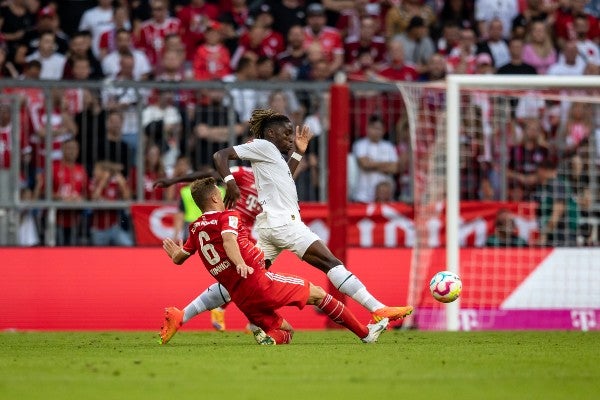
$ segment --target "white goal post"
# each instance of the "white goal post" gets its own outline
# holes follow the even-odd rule
[[[514,119],[515,105],[531,92],[546,104],[583,103],[588,104],[595,115],[595,124],[592,129],[589,148],[600,149],[594,141],[600,131],[600,77],[596,76],[449,75],[444,83],[425,84],[397,83],[406,106],[413,149],[422,148],[423,136],[430,135],[436,136],[427,144],[433,149],[425,153],[429,160],[413,160],[415,187],[415,219],[418,226],[418,207],[433,209],[432,203],[442,203],[445,210],[445,244],[439,246],[444,248],[445,268],[462,276],[464,261],[460,259],[465,234],[460,232],[461,222],[461,186],[462,140],[465,121],[465,97],[481,94],[505,101],[502,117],[499,112],[491,117],[482,116],[481,109],[476,118],[499,118],[493,122],[498,141],[506,145],[508,133],[503,131],[505,119]],[[499,270],[510,260],[532,264],[534,259],[543,260],[546,253],[553,250],[554,246],[547,246],[543,256],[538,246],[531,245],[525,250],[502,249],[510,255],[478,254],[484,264],[489,258],[498,265],[480,267],[477,272],[481,275],[490,274],[512,282],[503,289],[491,288],[493,298],[480,301],[482,309],[494,304],[503,310],[478,310],[476,296],[486,292],[478,288],[476,294],[471,294],[469,309],[480,320],[469,326],[469,317],[461,306],[460,299],[447,305],[432,305],[440,308],[444,323],[437,313],[433,312],[438,322],[424,325],[447,330],[492,329],[510,327],[504,323],[482,323],[482,318],[487,322],[507,313],[502,307],[515,307],[521,311],[529,306],[511,300],[512,295],[531,278],[536,269],[530,266],[507,272]],[[580,274],[591,283],[582,283],[584,278],[577,282],[577,272],[568,284],[580,291],[579,297],[555,304],[552,309],[560,310],[571,316],[573,329],[600,325],[600,302],[599,297],[592,292],[600,277],[591,267],[596,249],[581,244],[576,246],[565,244],[565,248],[582,247],[574,257],[582,257],[585,270]],[[409,302],[414,302],[417,307],[415,318],[406,322],[420,329],[424,324],[414,321],[419,319],[419,306],[431,269],[421,265],[423,254],[429,250],[416,249],[411,268],[411,281],[409,287]],[[427,104],[422,100],[437,95],[444,98],[437,109]],[[593,154],[586,168],[592,169],[597,168],[599,154]],[[540,321],[539,327],[562,328],[561,321],[557,324]],[[581,322],[578,318],[581,310],[591,313],[587,322]],[[473,279],[465,281],[465,285],[472,285],[487,278],[478,276],[477,280]],[[514,314],[527,320],[528,315],[540,315],[544,313]],[[563,259],[566,250],[561,248],[556,257]],[[498,165],[505,169],[507,160],[503,159]],[[531,300],[530,305],[532,310],[536,308],[536,300]],[[418,159],[420,150],[413,150],[414,157]],[[436,255],[428,254],[426,260],[435,259]],[[419,194],[419,178],[424,192]],[[596,199],[599,194],[595,193],[591,196]],[[594,186],[598,176],[594,174]],[[465,292],[474,289],[467,286]],[[518,323],[514,329],[520,329]],[[588,300],[580,300],[587,296]]]

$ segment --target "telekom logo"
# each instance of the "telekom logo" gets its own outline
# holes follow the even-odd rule
[[[595,311],[593,310],[571,310],[571,318],[572,326],[581,330],[582,331],[587,331],[590,329],[595,329],[598,325],[596,320]]]
[[[478,316],[477,311],[472,309],[462,309],[459,314],[460,322],[460,329],[464,331],[470,331],[479,327]]]

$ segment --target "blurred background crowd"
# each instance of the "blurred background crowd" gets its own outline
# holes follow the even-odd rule
[[[0,171],[10,169],[12,120],[15,116],[14,98],[18,99],[20,150],[21,200],[91,201],[114,200],[178,201],[178,188],[153,190],[152,181],[211,166],[211,155],[222,146],[245,140],[251,110],[269,106],[289,116],[295,124],[309,124],[318,137],[329,130],[327,95],[323,91],[292,89],[288,82],[330,82],[338,72],[344,72],[351,83],[440,82],[449,74],[519,74],[569,76],[600,75],[600,0],[325,0],[319,1],[275,0],[96,0],[5,0],[0,3],[0,78],[28,81],[46,80],[48,88],[4,85],[0,105]],[[464,110],[461,137],[461,195],[464,200],[542,201],[541,187],[549,179],[560,179],[561,185],[550,192],[553,197],[574,198],[578,216],[596,213],[600,140],[600,111],[590,95],[568,101],[530,93],[510,99],[508,120],[495,121],[492,110],[499,107],[497,100],[473,95]],[[416,150],[411,147],[405,106],[399,92],[372,89],[352,92],[349,198],[357,202],[412,201],[412,159]],[[77,241],[60,238],[59,243],[81,243],[81,219],[99,230],[128,229],[119,210],[93,211],[70,210],[59,213],[57,222],[69,236],[77,228]],[[322,199],[319,141],[315,140],[298,174],[300,200],[315,201]],[[166,84],[154,89],[110,85],[119,81],[172,83],[189,82],[257,83],[226,90],[217,86],[194,90]],[[444,90],[432,90],[429,103],[419,106],[433,114],[444,110]],[[131,236],[123,235],[116,243],[132,245]],[[51,86],[62,80],[74,81],[71,87]],[[262,87],[261,82],[277,83],[278,89]],[[136,189],[142,176],[143,199]],[[102,82],[102,86],[85,86],[90,81]],[[52,189],[46,189],[46,177],[51,177]],[[1,174],[0,184],[9,179],[7,172]]]

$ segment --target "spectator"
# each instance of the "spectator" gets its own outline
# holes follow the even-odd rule
[[[131,200],[131,192],[126,179],[120,166],[114,164],[106,161],[99,161],[95,163],[88,191],[90,195],[90,200],[95,201],[100,201]],[[91,244],[95,246],[107,246],[111,245],[122,246],[133,246],[133,241],[129,232],[124,229],[121,224],[121,213],[116,209],[95,209],[92,213],[90,230],[91,240]]]
[[[507,177],[509,181],[509,185],[521,186],[524,199],[529,201],[537,183],[537,173],[538,165],[549,157],[549,150],[545,142],[544,134],[541,127],[539,119],[535,118],[529,118],[524,121],[523,137],[520,143],[510,147],[508,153]]]
[[[92,41],[91,48],[93,53],[96,58],[100,58],[100,36],[105,31],[111,29],[113,22],[113,15],[114,13],[111,0],[98,0],[98,5],[85,11],[82,16],[79,23],[79,31],[89,31],[92,36]]]
[[[311,3],[307,9],[307,25],[304,30],[304,46],[307,47],[314,42],[319,42],[322,44],[323,54],[326,60],[329,64],[329,72],[331,76],[343,66],[344,58],[344,49],[341,35],[337,29],[326,26],[325,10],[321,4],[317,3]]]
[[[177,18],[181,21],[181,36],[183,39],[186,51],[185,57],[188,62],[192,62],[196,53],[196,49],[204,42],[204,33],[208,26],[219,17],[219,8],[214,4],[201,0],[191,0],[188,5],[182,7],[177,14]]]
[[[537,206],[536,214],[540,231],[539,244],[543,246],[575,246],[577,242],[577,237],[580,209],[568,181],[558,174],[557,162],[550,157],[538,165],[537,174],[538,184],[534,196]]]
[[[62,160],[53,167],[52,181],[53,185],[53,200],[70,203],[81,203],[87,198],[88,178],[87,174],[83,166],[75,161],[79,158],[79,143],[74,139],[70,139],[62,143]],[[77,209],[63,210],[65,209],[58,209],[56,215],[56,245],[61,246],[78,245],[79,230],[81,227],[82,211]]]
[[[600,25],[597,18],[585,11],[585,6],[588,0],[567,0],[565,6],[557,8],[554,18],[554,26],[555,38],[559,48],[563,48],[566,42],[577,38],[577,35],[574,24],[575,17],[580,15],[586,18],[588,22],[587,38],[592,40],[598,43],[600,40]]]
[[[486,242],[486,246],[493,247],[528,247],[528,243],[516,233],[516,225],[512,215],[508,209],[500,209],[496,215],[494,226],[494,233],[487,238]]]
[[[123,135],[123,139],[130,147],[135,156],[138,145],[138,111],[137,102],[145,103],[145,97],[146,93],[141,90],[137,91],[131,87],[116,87],[110,86],[102,91],[102,103],[104,108],[108,111],[118,111],[123,113],[123,125],[122,129]],[[114,78],[114,81],[128,81],[135,80],[134,74],[134,56],[130,53],[125,53],[120,55],[120,69],[118,73]]]
[[[444,80],[447,74],[447,68],[446,61],[443,55],[435,53],[430,58],[426,68],[425,73],[421,75],[420,80],[430,82]]]
[[[128,143],[124,141],[122,132],[123,128],[123,115],[118,111],[114,110],[107,113],[106,120],[106,131],[105,136],[99,137],[96,153],[90,160],[90,162],[108,161],[113,165],[119,168],[122,173],[126,176],[128,175],[128,169],[131,164],[131,151]]]
[[[246,0],[232,0],[230,9],[223,12],[218,19],[222,24],[223,44],[228,48],[230,55],[235,51],[238,45],[240,37],[247,31],[247,24],[249,16],[249,11]]]
[[[363,19],[368,18],[372,19],[374,23],[372,37],[382,32],[381,7],[377,2],[371,2],[368,0],[355,0],[352,8],[342,8],[339,13],[335,27],[336,27],[344,40],[352,37],[357,38],[363,36]]]
[[[152,68],[156,68],[159,63],[163,53],[165,40],[166,36],[170,34],[175,34],[179,35],[181,31],[181,22],[178,18],[170,17],[168,13],[167,0],[151,0],[150,2],[152,13],[152,18],[143,22],[141,26],[138,40],[136,40],[136,47],[144,51],[149,61]]]
[[[459,46],[452,49],[447,58],[447,67],[448,73],[467,74],[471,74],[475,73],[475,68],[477,52],[476,38],[474,30],[466,27],[460,30],[460,37]]]
[[[377,21],[372,16],[365,16],[360,21],[360,34],[357,36],[351,36],[347,37],[344,49],[346,69],[352,71],[356,69],[357,65],[356,65],[359,54],[364,51],[369,51],[375,64],[383,62],[386,50],[385,40],[382,36],[376,35],[377,29]]]
[[[153,188],[153,184],[155,180],[166,178],[166,172],[164,163],[162,161],[160,147],[156,144],[150,142],[147,146],[145,151],[142,175],[143,201],[161,201],[166,199],[166,189],[159,187]],[[135,198],[137,192],[138,172],[135,166],[130,173],[131,190]]]
[[[163,162],[171,168],[174,164],[178,155],[178,143],[179,145],[182,129],[182,118],[179,110],[174,104],[175,93],[170,90],[158,90],[156,101],[145,108],[142,112],[142,126],[146,135],[146,142],[157,144],[164,154]]]
[[[510,61],[510,54],[507,42],[503,37],[503,30],[502,21],[499,19],[494,19],[489,22],[488,34],[489,33],[488,39],[480,42],[477,47],[477,53],[486,53],[490,54],[493,60],[493,65],[496,70]]]
[[[121,30],[131,31],[131,21],[130,23],[128,8],[122,5],[115,7],[112,21],[110,27],[108,27],[101,33],[99,41],[99,52],[97,58],[101,61],[110,53],[117,50],[117,33]]]
[[[412,17],[406,30],[398,36],[398,40],[402,42],[405,54],[405,58],[406,62],[412,64],[418,73],[423,74],[426,70],[428,61],[435,52],[434,43],[428,35],[428,29],[423,19],[419,16]]]
[[[299,25],[296,25],[289,28],[287,39],[287,49],[277,55],[278,68],[279,72],[279,77],[285,80],[296,80],[298,77],[300,68],[304,63],[307,57],[307,53],[303,43],[304,37],[303,27]]]
[[[398,157],[396,150],[393,144],[384,138],[385,130],[383,121],[379,116],[373,115],[368,120],[366,137],[362,138],[355,142],[352,149],[352,153],[356,158],[359,168],[355,191],[352,195],[352,200],[360,202],[372,202],[375,198],[375,187],[381,182],[386,180],[393,181],[393,174],[397,173]]]
[[[544,21],[532,21],[529,28],[529,33],[527,37],[527,41],[523,49],[523,61],[528,64],[533,66],[536,70],[537,74],[544,75],[550,66],[557,62],[557,54],[554,48],[550,34]]]
[[[24,37],[26,32],[33,29],[35,21],[34,15],[28,12],[25,2],[27,0],[10,0],[0,7],[0,31],[7,46],[7,53],[8,60],[12,61],[14,57],[17,46]]]
[[[89,109],[93,110],[97,114],[100,110],[100,105],[97,93],[88,88],[76,87],[65,88],[64,95],[70,115],[77,115]],[[91,70],[90,63],[88,58],[76,58],[71,59],[71,79],[81,81],[85,81],[89,79]]]
[[[14,66],[12,62],[7,59],[8,55],[8,50],[5,44],[0,43],[0,79],[5,78],[12,78],[14,79],[18,78],[18,72]]]
[[[277,16],[273,24],[273,29],[286,37],[290,28],[295,25],[306,25],[306,9],[300,0],[268,0],[268,3],[271,10],[272,14]]]
[[[102,69],[104,74],[108,77],[114,77],[119,73],[121,66],[121,57],[131,54],[133,57],[133,73],[132,73],[134,80],[146,80],[152,71],[152,67],[145,53],[137,49],[133,48],[131,40],[132,40],[131,33],[124,29],[122,29],[116,32],[116,49],[105,56],[102,61]]]
[[[40,61],[42,67],[40,74],[40,79],[57,80],[62,79],[64,68],[66,61],[66,57],[62,54],[55,51],[56,46],[54,33],[50,32],[46,32],[40,35],[39,47],[37,51],[26,57],[27,62],[34,60]]]
[[[461,31],[458,25],[452,22],[448,22],[443,25],[442,30],[441,37],[436,41],[437,52],[445,56],[447,56],[456,48],[460,45],[460,41]]]
[[[390,80],[410,81],[414,81],[418,80],[419,74],[412,66],[405,63],[405,57],[403,43],[397,39],[391,39],[387,45],[387,60],[382,65],[378,72],[379,75]]]
[[[557,62],[550,66],[547,71],[547,75],[562,76],[582,76],[585,70],[586,64],[582,57],[578,53],[577,41],[571,40],[566,42],[565,43],[562,52],[559,57]]]
[[[436,27],[433,31],[433,36],[438,39],[446,26],[455,26],[458,33],[459,27],[475,29],[476,26],[474,18],[474,2],[469,0],[450,0],[448,1],[444,1],[442,8],[437,17],[437,22]]]
[[[232,89],[230,92],[230,96],[225,97],[223,100],[226,107],[232,105],[242,121],[247,122],[250,118],[252,112],[256,107],[258,100],[258,93],[256,89],[248,88],[244,88],[242,89]],[[243,57],[238,64],[236,72],[227,76],[223,77],[223,82],[242,82],[255,80],[257,76],[256,65],[256,60],[249,57]]]
[[[392,2],[392,6],[387,12],[385,18],[385,35],[388,39],[393,37],[406,31],[412,17],[419,16],[424,20],[427,27],[431,27],[434,26],[436,19],[435,13],[431,7],[420,0],[403,0],[405,1]]]
[[[378,183],[375,187],[375,193],[374,202],[380,203],[393,202],[394,200],[394,186],[392,181],[388,180],[385,180]]]
[[[69,44],[69,50],[67,53],[67,58],[63,73],[63,79],[74,79],[73,68],[74,59],[79,58],[83,58],[88,60],[88,65],[90,70],[87,79],[100,79],[104,77],[101,65],[97,58],[94,55],[90,47],[90,40],[88,32],[77,32],[72,37]]]
[[[584,60],[588,64],[600,65],[600,49],[597,43],[588,38],[589,26],[589,19],[584,15],[578,15],[574,17],[573,28],[576,36],[577,46],[579,54]],[[593,38],[597,41],[600,40],[600,38]]]
[[[52,50],[60,54],[65,54],[68,49],[68,36],[61,31],[55,8],[50,5],[39,10],[36,27],[33,29],[26,31],[20,43],[17,47],[15,52],[14,59],[15,65],[21,70],[26,62],[26,57],[32,54],[38,49],[42,34],[48,32],[54,33],[54,47]]]
[[[207,25],[205,33],[205,43],[199,46],[196,51],[193,61],[194,76],[196,80],[212,80],[221,79],[231,73],[230,63],[231,61],[229,50],[222,44],[222,37],[219,28],[219,23],[212,22]]]
[[[493,65],[492,58],[488,53],[479,53],[476,58],[476,69],[475,74],[494,74],[495,70]]]
[[[488,27],[488,23],[492,20],[497,18],[501,20],[503,28],[503,38],[507,39],[511,37],[511,33],[512,23],[515,17],[517,17],[519,10],[519,5],[518,0],[475,0],[475,18],[477,25],[477,30],[479,33],[481,38],[486,39],[489,37]]]
[[[527,74],[537,74],[536,69],[532,66],[528,64],[523,61],[523,40],[516,38],[514,38],[509,41],[509,49],[511,58],[510,62],[502,66],[498,69],[496,73],[500,75]]]

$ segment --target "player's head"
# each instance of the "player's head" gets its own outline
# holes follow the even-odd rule
[[[217,187],[215,178],[211,177],[195,180],[190,186],[191,194],[194,201],[202,212],[213,211],[221,211],[225,209],[220,190]]]
[[[269,140],[283,153],[287,153],[293,148],[293,128],[290,119],[286,116],[271,109],[257,109],[253,111],[249,124],[250,133],[256,138]]]

